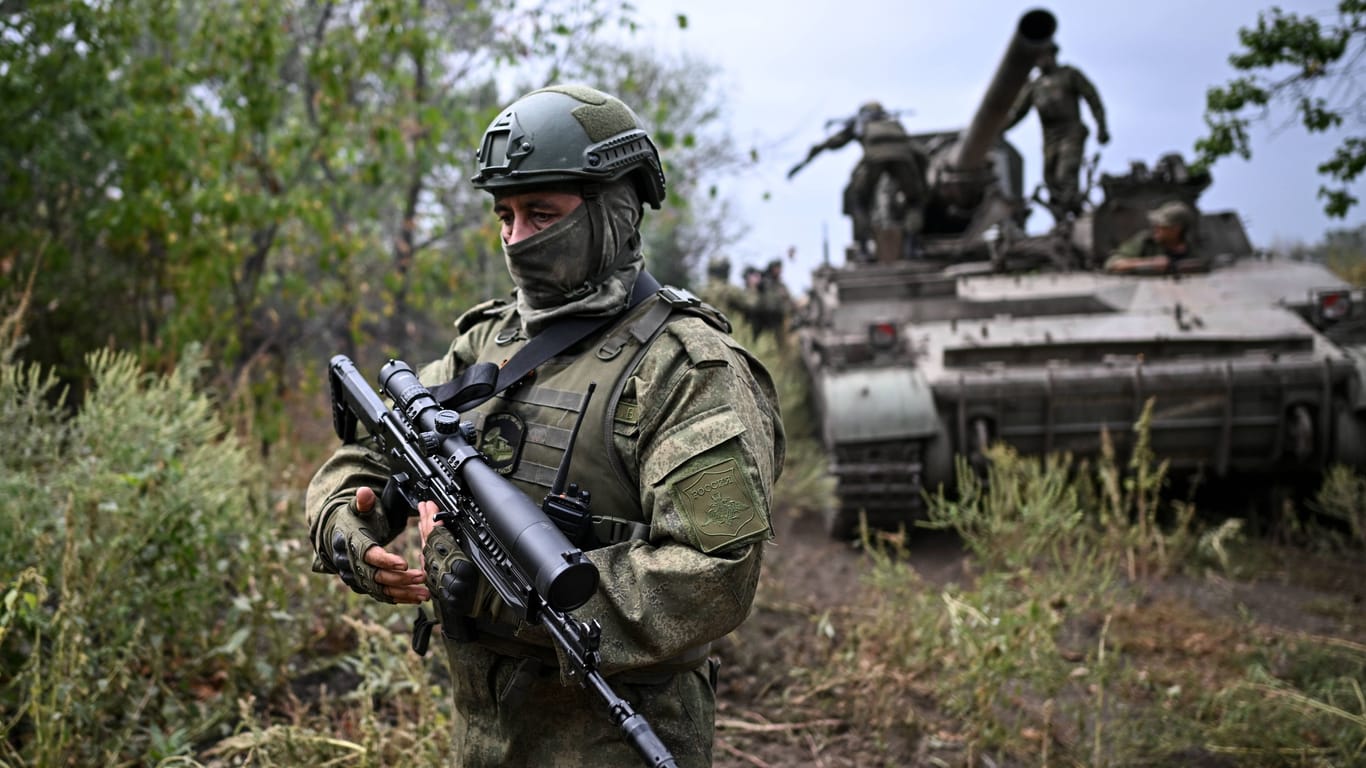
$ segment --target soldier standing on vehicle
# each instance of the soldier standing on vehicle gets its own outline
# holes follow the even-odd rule
[[[855,247],[865,255],[870,253],[869,243],[875,239],[872,218],[874,195],[879,177],[884,173],[890,174],[904,196],[906,212],[904,227],[908,236],[913,236],[920,231],[923,220],[923,208],[926,202],[925,157],[914,144],[899,121],[876,100],[863,104],[854,116],[845,120],[841,129],[822,142],[811,147],[805,159],[790,169],[786,175],[791,178],[822,151],[838,149],[857,139],[862,146],[863,155],[853,170],[843,196],[843,212],[851,218]]]
[[[1049,206],[1058,214],[1080,214],[1083,202],[1079,184],[1085,142],[1089,132],[1082,119],[1079,101],[1086,101],[1096,126],[1097,141],[1104,146],[1110,139],[1102,102],[1095,87],[1078,68],[1056,63],[1057,44],[1049,44],[1040,55],[1037,64],[1039,75],[1025,86],[1008,115],[1006,130],[1018,124],[1032,108],[1038,112],[1043,131],[1044,179],[1049,195]]]
[[[1183,202],[1171,201],[1150,212],[1148,216],[1151,229],[1139,232],[1120,245],[1105,263],[1105,270],[1114,273],[1145,275],[1155,275],[1202,271],[1208,269],[1208,263],[1196,251],[1193,241],[1197,218],[1193,209]]]
[[[527,349],[539,363],[515,385],[459,412],[472,423],[473,439],[491,466],[538,503],[546,496],[567,453],[570,427],[582,419],[567,478],[592,493],[587,532],[576,524],[578,543],[601,575],[595,594],[573,615],[601,625],[601,674],[647,720],[681,767],[711,766],[718,667],[709,647],[748,617],[757,584],[764,545],[771,538],[770,503],[786,446],[773,383],[764,367],[728,335],[725,320],[686,291],[661,287],[645,270],[640,227],[644,206],[661,207],[666,183],[656,148],[634,112],[614,96],[583,86],[555,86],[528,93],[500,112],[483,135],[472,185],[491,194],[515,295],[474,306],[456,321],[456,336],[447,355],[423,368],[419,377],[428,386],[453,381],[480,361],[501,362]],[[316,571],[338,574],[354,590],[385,602],[434,604],[451,673],[454,765],[472,767],[637,766],[641,761],[589,690],[572,677],[543,628],[520,620],[469,562],[449,529],[434,522],[434,503],[418,504],[423,561],[416,569],[392,542],[406,524],[406,513],[388,507],[381,492],[392,473],[383,456],[360,443],[343,446],[314,475],[305,502]]]

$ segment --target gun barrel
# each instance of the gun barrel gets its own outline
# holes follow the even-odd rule
[[[968,172],[980,169],[985,162],[988,153],[1003,133],[1010,109],[1028,81],[1029,74],[1037,62],[1040,53],[1050,45],[1058,23],[1052,13],[1044,9],[1034,9],[1025,13],[1019,20],[1016,31],[1006,49],[971,122],[955,146],[948,166],[956,171]]]

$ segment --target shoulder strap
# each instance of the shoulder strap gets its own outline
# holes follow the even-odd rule
[[[544,330],[524,346],[500,370],[494,363],[486,362],[473,365],[453,380],[432,388],[432,394],[444,407],[459,411],[474,408],[508,388],[534,369],[620,317],[620,313],[612,316],[572,318],[555,324]],[[660,290],[660,283],[647,271],[642,270],[637,278],[625,312],[629,310]]]

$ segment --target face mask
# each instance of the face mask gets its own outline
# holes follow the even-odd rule
[[[515,244],[503,246],[507,267],[526,304],[533,309],[545,309],[569,302],[590,292],[594,286],[590,281],[598,267],[599,259],[587,257],[592,238],[592,227],[588,213],[589,203],[584,203],[555,224]]]
[[[540,327],[558,317],[575,314],[588,315],[615,312],[623,308],[635,278],[643,267],[638,229],[641,212],[639,198],[629,181],[621,181],[606,185],[563,219],[544,230],[513,245],[504,245],[504,252],[510,274],[519,290],[519,309],[529,330]]]

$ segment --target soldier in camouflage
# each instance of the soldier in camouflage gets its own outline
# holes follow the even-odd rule
[[[707,279],[700,298],[707,303],[722,311],[732,321],[739,320],[752,327],[754,323],[753,315],[755,308],[754,296],[730,281],[731,261],[722,255],[709,260],[707,268]]]
[[[875,236],[872,218],[874,196],[878,180],[883,173],[889,174],[905,197],[905,230],[909,236],[920,232],[927,195],[925,156],[912,141],[899,121],[877,101],[864,103],[853,117],[847,119],[839,130],[824,141],[811,147],[803,160],[788,171],[788,179],[793,176],[822,151],[838,149],[856,140],[860,142],[864,153],[851,173],[850,180],[844,191],[843,212],[851,218],[854,244],[866,255]]]
[[[785,344],[788,338],[789,324],[793,309],[793,301],[782,277],[783,262],[779,259],[774,259],[769,262],[761,272],[754,291],[755,303],[753,314],[753,324],[756,334],[768,333],[781,345]]]
[[[647,719],[682,767],[711,765],[717,666],[709,645],[737,627],[749,613],[770,528],[771,491],[782,465],[785,443],[773,382],[761,363],[732,340],[719,313],[676,288],[642,293],[636,284],[655,285],[644,269],[639,228],[645,203],[658,209],[665,195],[658,153],[633,111],[616,98],[584,86],[557,86],[530,92],[502,111],[484,134],[473,184],[491,194],[515,291],[511,301],[495,300],[476,306],[459,318],[450,351],[418,374],[428,386],[448,381],[478,361],[505,361],[530,340],[568,318],[606,317],[605,325],[533,371],[533,375],[461,416],[472,421],[489,463],[537,502],[547,493],[590,384],[596,383],[573,454],[568,477],[592,491],[592,543],[582,546],[602,576],[596,594],[573,615],[602,624],[602,674]],[[430,598],[438,614],[454,691],[456,766],[636,766],[640,759],[601,710],[599,700],[571,680],[542,628],[519,622],[466,560],[449,531],[433,523],[434,504],[419,504],[422,564],[415,568],[393,542],[399,532],[378,497],[390,473],[382,458],[361,445],[344,446],[318,470],[308,490],[306,506],[317,572],[349,571],[350,580],[380,601],[418,604]]]
[[[1049,193],[1049,204],[1057,215],[1080,214],[1083,201],[1079,184],[1085,141],[1089,132],[1081,117],[1079,100],[1086,101],[1096,125],[1098,143],[1105,146],[1110,140],[1103,105],[1095,87],[1078,68],[1057,64],[1056,56],[1059,46],[1051,43],[1040,55],[1037,65],[1040,74],[1028,84],[1016,100],[1007,118],[1007,130],[1021,121],[1032,108],[1038,112],[1043,131],[1044,181]]]
[[[1150,229],[1137,233],[1121,244],[1107,260],[1104,266],[1106,270],[1113,273],[1143,275],[1157,275],[1204,271],[1208,269],[1208,262],[1198,254],[1193,241],[1197,220],[1196,212],[1184,202],[1170,201],[1148,213]]]

